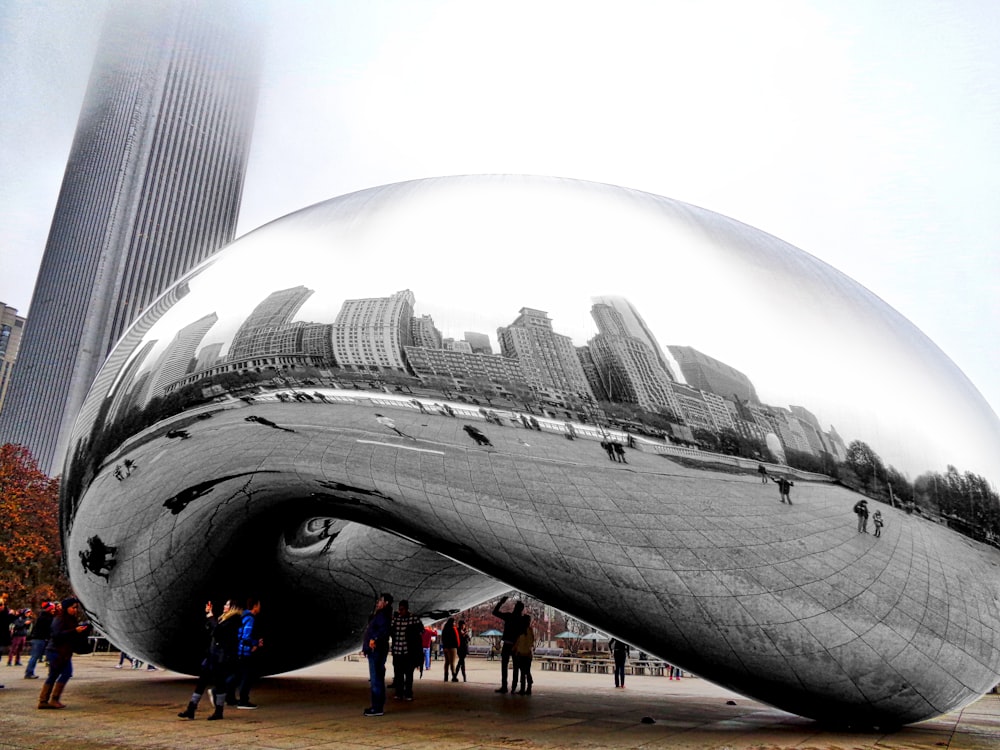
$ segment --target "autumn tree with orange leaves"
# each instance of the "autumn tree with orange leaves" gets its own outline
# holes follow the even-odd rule
[[[60,571],[61,554],[58,523],[58,480],[49,477],[39,470],[29,450],[21,445],[5,444],[0,447],[0,593],[8,593],[10,606],[37,606],[42,600],[51,600],[70,589]]]

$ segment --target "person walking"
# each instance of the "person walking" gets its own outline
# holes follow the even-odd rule
[[[614,680],[616,688],[625,688],[625,668],[627,659],[630,653],[630,648],[628,644],[618,639],[612,638],[609,643],[612,653],[614,661]]]
[[[457,674],[458,654],[458,649],[460,641],[460,637],[457,625],[454,618],[449,618],[446,623],[441,632],[441,641],[444,657],[444,681],[449,682],[449,671],[451,674],[451,682],[458,682]]]
[[[55,605],[50,602],[44,602],[28,635],[28,642],[30,650],[29,658],[25,670],[24,679],[37,679],[38,677],[35,673],[35,667],[44,654],[47,643],[50,637],[54,615]]]
[[[365,717],[384,716],[385,691],[385,665],[389,650],[391,623],[391,616],[393,597],[387,593],[383,593],[376,602],[375,609],[365,631],[362,650],[368,661],[371,699],[371,705],[362,712]]]
[[[73,676],[72,659],[74,652],[85,652],[92,627],[89,623],[79,621],[80,608],[78,599],[70,597],[62,601],[60,614],[53,621],[50,638],[46,651],[46,657],[48,664],[48,675],[42,687],[38,702],[38,709],[61,709],[65,707],[60,699],[69,680]]]
[[[511,690],[512,695],[517,687],[518,673],[520,673],[520,687],[518,694],[522,696],[531,694],[533,679],[531,673],[531,669],[535,639],[534,631],[531,625],[531,615],[524,614],[522,620],[522,630],[514,644],[512,655],[515,663],[514,674]]]
[[[508,600],[508,596],[502,596],[494,608],[492,614],[502,620],[504,624],[501,639],[502,643],[501,652],[501,687],[494,691],[503,694],[508,693],[508,669],[514,644],[520,634],[524,604],[518,600],[511,611],[503,612],[500,608]]]

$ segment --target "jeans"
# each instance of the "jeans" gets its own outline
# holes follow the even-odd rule
[[[616,687],[624,686],[625,678],[626,655],[615,653],[614,656],[614,679]]]
[[[385,665],[387,654],[375,651],[367,654],[371,694],[371,708],[375,711],[379,712],[383,711],[386,697],[385,674]]]
[[[424,656],[424,669],[429,671],[431,664],[431,647],[423,648]]]
[[[501,651],[501,659],[502,681],[501,687],[506,688],[508,683],[508,667],[510,662],[513,646],[512,642],[503,641]],[[514,675],[515,684],[519,676],[518,671],[515,666]]]
[[[32,639],[30,642],[30,657],[26,666],[25,675],[29,676],[33,675],[37,663],[41,658],[45,651],[47,641],[44,639]]]
[[[47,651],[46,658],[48,663],[49,671],[48,675],[45,681],[45,685],[53,685],[57,683],[65,684],[73,676],[72,657],[67,657],[61,660],[55,651]]]

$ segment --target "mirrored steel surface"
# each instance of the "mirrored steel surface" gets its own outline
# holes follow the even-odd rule
[[[356,650],[376,592],[390,591],[430,620],[516,587],[691,672],[796,713],[825,720],[884,724],[917,721],[969,702],[996,683],[1000,669],[1000,594],[996,482],[1000,472],[1000,424],[973,386],[923,334],[864,288],[798,249],[739,222],[677,201],[611,186],[547,178],[488,176],[420,180],[349,194],[284,217],[240,239],[183,280],[146,312],[113,352],[86,401],[63,472],[63,521],[73,585],[105,633],[131,653],[182,671],[198,667],[204,601],[259,594],[269,623],[265,670],[283,671]],[[852,508],[864,497],[872,515],[864,532]],[[782,503],[779,479],[793,483]]]

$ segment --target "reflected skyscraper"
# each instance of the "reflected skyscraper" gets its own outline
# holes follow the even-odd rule
[[[656,338],[633,304],[623,297],[611,295],[592,296],[592,302],[596,305],[606,305],[619,313],[621,324],[627,334],[641,340],[652,350],[661,366],[665,371],[670,380],[684,382],[680,368],[670,355],[661,348]]]
[[[30,308],[30,319],[0,425],[0,441],[26,444],[44,471],[58,471],[57,458],[64,455],[69,432],[92,382],[109,351],[136,317],[175,281],[234,237],[255,112],[259,69],[259,23],[244,4],[181,0],[158,4],[111,3],[78,124]]]

